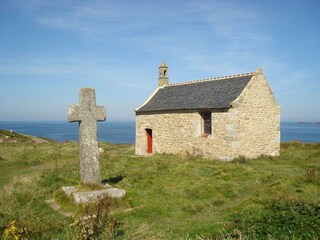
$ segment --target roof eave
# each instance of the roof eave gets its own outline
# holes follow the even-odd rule
[[[146,110],[142,110],[136,109],[135,113],[144,113],[161,112],[171,112],[186,111],[201,112],[206,111],[223,110],[229,109],[232,106],[223,106],[225,107],[221,107],[203,108],[192,108],[174,109],[160,109]]]
[[[149,97],[140,107],[134,109],[135,112],[138,112],[139,110],[140,109],[148,103],[154,96],[159,90],[160,89],[164,87],[160,87],[156,88],[156,89]]]

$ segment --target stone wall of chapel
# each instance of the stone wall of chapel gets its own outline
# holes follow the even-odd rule
[[[234,116],[234,124],[228,128],[234,128],[234,133],[230,135],[234,138],[231,142],[233,150],[233,156],[242,155],[251,158],[257,157],[262,154],[266,155],[275,156],[280,155],[280,107],[276,102],[272,92],[266,79],[261,70],[256,74],[236,101],[234,101],[233,108],[230,109],[228,114]]]
[[[200,154],[207,158],[229,160],[241,155],[249,158],[253,158],[262,154],[274,156],[279,155],[280,147],[280,108],[275,101],[267,81],[262,73],[258,71],[238,98],[232,104],[233,106],[227,111],[212,111],[212,134],[207,136],[203,135],[203,123],[201,115],[197,112],[154,113],[140,114],[136,114],[136,154],[141,155],[147,155],[147,142],[146,129],[152,129],[153,139],[153,153],[193,154],[197,155]]]
[[[203,135],[203,123],[201,115],[197,112],[186,113],[180,112],[182,113],[164,113],[137,115],[136,118],[136,154],[141,155],[147,155],[147,144],[146,129],[152,129],[153,139],[153,153],[160,153],[187,154],[202,155],[207,158],[220,159],[230,159],[231,157],[230,153],[232,150],[231,145],[227,136],[228,133],[225,127],[227,120],[227,116],[226,112],[212,112],[212,135]]]

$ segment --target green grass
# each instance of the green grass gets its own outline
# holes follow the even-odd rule
[[[151,157],[142,157],[134,155],[134,145],[115,145],[99,143],[105,151],[101,156],[101,171],[102,179],[114,186],[127,190],[127,196],[121,204],[132,211],[124,211],[115,208],[112,215],[117,223],[116,233],[111,237],[105,232],[100,233],[100,239],[215,239],[232,238],[265,239],[269,238],[280,239],[320,239],[319,233],[313,229],[320,229],[319,213],[320,193],[320,144],[305,144],[293,142],[281,144],[281,156],[272,158],[264,156],[251,160],[239,158],[232,162],[225,162],[175,155],[155,155]],[[44,200],[55,197],[64,201],[64,207],[76,212],[58,191],[61,187],[79,184],[78,151],[78,143],[64,143],[49,142],[36,144],[25,139],[15,143],[0,143],[0,225],[3,230],[10,221],[16,220],[30,229],[31,239],[74,239],[78,230],[69,226],[76,218],[66,218],[47,206]]]

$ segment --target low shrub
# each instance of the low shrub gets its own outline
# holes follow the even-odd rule
[[[29,239],[29,235],[30,229],[29,227],[15,220],[13,221],[11,221],[6,227],[5,226],[2,234],[2,238],[6,240],[12,239],[17,240],[27,240]]]
[[[114,239],[116,235],[118,235],[117,229],[119,225],[110,215],[111,208],[111,200],[107,195],[102,195],[95,204],[85,205],[85,214],[77,219],[71,226],[78,228],[78,234],[77,239],[86,240],[96,239],[103,233],[105,239]]]
[[[318,239],[320,236],[320,219],[319,215],[320,211],[320,204],[303,202],[302,201],[281,199],[279,200],[273,200],[267,203],[266,208],[258,212],[256,211],[247,211],[239,216],[234,216],[233,227],[226,236],[229,237],[239,239],[239,233],[249,239]]]
[[[308,168],[305,172],[304,178],[306,182],[313,183],[319,185],[320,185],[320,174],[319,170],[318,170],[314,168]]]

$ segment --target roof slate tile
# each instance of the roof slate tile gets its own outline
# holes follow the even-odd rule
[[[196,81],[180,84],[171,84],[159,89],[151,99],[136,111],[137,112],[163,111],[170,110],[186,110],[209,109],[218,109],[230,107],[230,103],[238,97],[250,80],[254,73],[248,74],[241,74],[220,78],[211,79],[202,81]]]

